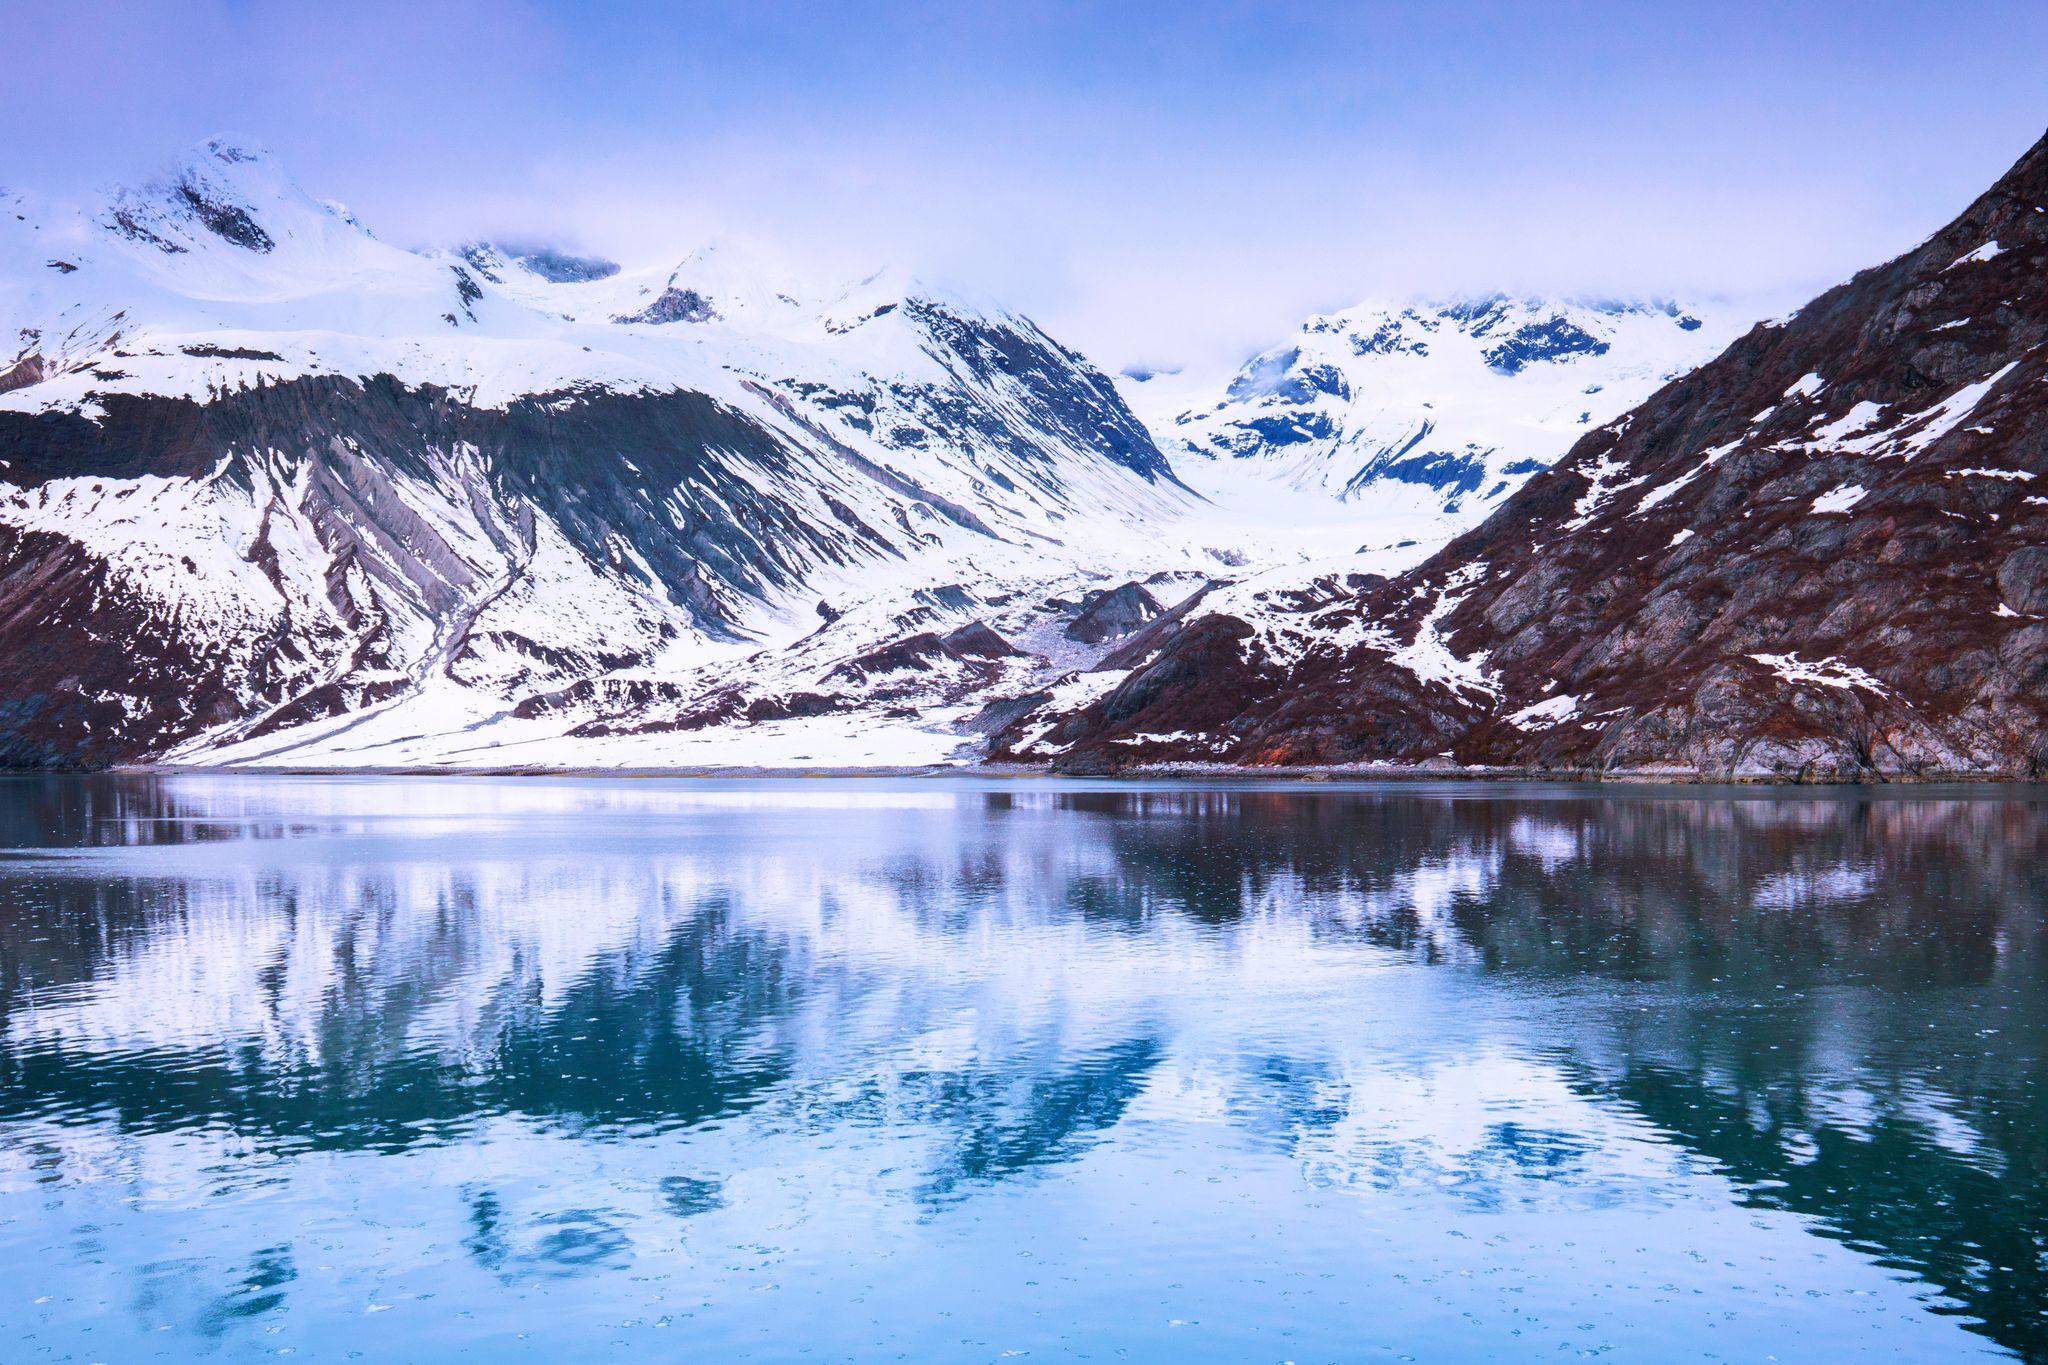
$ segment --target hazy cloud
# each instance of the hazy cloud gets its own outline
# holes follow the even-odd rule
[[[1109,364],[1219,352],[1270,339],[1306,311],[1373,295],[1511,288],[1600,293],[1777,293],[1822,284],[1906,247],[1958,210],[2039,135],[2048,99],[2048,8],[2034,4],[1082,5],[371,3],[315,7],[222,0],[54,6],[4,2],[0,106],[14,132],[0,156],[0,180],[66,194],[145,174],[186,144],[225,128],[270,142],[313,192],[344,199],[384,237],[414,243],[496,234],[554,237],[635,260],[673,258],[713,235],[754,239],[836,273],[890,261],[1013,302]]]

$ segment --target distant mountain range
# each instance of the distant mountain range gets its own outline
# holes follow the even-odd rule
[[[1019,314],[890,272],[824,291],[797,286],[727,245],[637,269],[535,242],[405,251],[299,187],[261,148],[216,138],[153,182],[75,209],[0,194],[0,305],[18,340],[0,359],[0,766],[60,768],[137,761],[335,767],[872,767],[1000,759],[1090,772],[1162,764],[1369,764],[1802,777],[2031,772],[2039,718],[2031,660],[2048,574],[2028,487],[2043,454],[2032,416],[2043,332],[2039,148],[1988,196],[1921,249],[1737,340],[1741,310],[1699,303],[1481,298],[1371,304],[1316,318],[1227,377],[1110,376]]]
[[[1825,293],[1787,320],[1758,325],[1712,361],[1588,433],[1475,527],[1412,568],[1213,593],[1130,641],[1084,700],[1050,690],[1002,734],[995,752],[1088,773],[1161,763],[1396,765],[1506,771],[1844,780],[1956,776],[2037,777],[2048,764],[2048,491],[2038,480],[2048,469],[2048,139],[1954,221],[1909,253]]]
[[[1591,427],[1631,409],[1657,388],[1711,358],[1749,320],[1712,309],[1713,325],[1669,302],[1559,301],[1496,296],[1432,303],[1375,303],[1308,319],[1294,338],[1253,358],[1217,393],[1189,393],[1166,376],[1123,385],[1168,456],[1252,460],[1268,464],[1276,478],[1356,503],[1391,495],[1400,484],[1424,488],[1448,510],[1495,505]]]

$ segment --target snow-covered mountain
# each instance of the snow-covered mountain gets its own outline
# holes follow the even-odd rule
[[[260,147],[216,138],[154,182],[72,209],[0,195],[0,316],[16,335],[0,379],[0,767],[149,759],[195,763],[452,766],[898,765],[979,757],[987,736],[1052,695],[1080,705],[1112,683],[1133,641],[1194,609],[1325,577],[1402,571],[1471,526],[1587,423],[1609,417],[1718,344],[1719,315],[1661,305],[1548,304],[1495,297],[1452,305],[1363,308],[1319,319],[1200,401],[1171,402],[1176,380],[1114,382],[1019,314],[886,271],[846,286],[803,287],[729,243],[640,268],[519,241],[415,252],[381,240],[342,206],[310,196]]]
[[[1754,319],[1724,304],[1680,306],[1668,301],[1601,301],[1518,298],[1497,294],[1444,302],[1372,302],[1307,320],[1296,335],[1254,357],[1221,384],[1181,375],[1124,376],[1120,386],[1170,456],[1259,462],[1259,477],[1359,504],[1403,508],[1415,516],[1441,510],[1469,525],[1594,427],[1636,406],[1659,387],[1711,358]],[[1190,479],[1201,481],[1200,466],[1188,465]]]
[[[720,250],[641,272],[534,248],[415,253],[380,241],[344,209],[308,196],[260,149],[215,139],[158,182],[81,211],[40,209],[13,195],[0,222],[0,313],[18,336],[0,374],[0,764],[74,763],[155,754],[300,762],[457,761],[505,741],[501,762],[620,759],[602,744],[547,747],[572,731],[668,728],[669,748],[642,737],[630,750],[641,762],[681,762],[705,716],[771,718],[886,703],[922,738],[896,747],[905,762],[939,758],[963,740],[926,712],[957,694],[970,712],[988,680],[1024,666],[1007,632],[1055,636],[1088,597],[1140,575],[1196,572],[1146,529],[1194,503],[1106,377],[1023,318],[884,274],[817,298],[787,291]],[[786,761],[812,746],[759,732],[723,761]],[[882,758],[883,740],[821,761]]]

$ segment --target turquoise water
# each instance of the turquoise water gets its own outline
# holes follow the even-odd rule
[[[2047,806],[2022,792],[1823,794],[1512,786],[1121,786],[1040,782],[176,777],[0,781],[0,1360],[893,1360],[2048,1360],[2048,956]]]

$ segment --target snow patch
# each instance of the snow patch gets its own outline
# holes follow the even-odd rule
[[[1843,484],[1814,499],[1811,510],[1816,513],[1844,513],[1862,501],[1867,495],[1868,490],[1857,484]]]
[[[2001,247],[1997,239],[1992,239],[1970,252],[1960,256],[1944,269],[1945,272],[1966,264],[1988,262],[2004,252],[2005,248]]]
[[[1511,724],[1524,731],[1548,729],[1576,718],[1580,709],[1580,698],[1569,694],[1559,694],[1509,714],[1504,718]]]
[[[1948,470],[1948,477],[1981,477],[2009,481],[2032,481],[2035,477],[2034,473],[2022,470],[1981,467]]]
[[[1816,434],[1822,438],[1802,446],[1810,452],[1835,452],[1910,460],[1967,422],[1982,399],[2021,362],[2014,360],[1979,381],[1961,387],[1933,406],[1903,417],[1892,424],[1857,435],[1831,438],[1827,429]]]
[[[1629,466],[1611,458],[1609,453],[1603,451],[1591,470],[1583,471],[1591,483],[1575,504],[1576,517],[1564,524],[1567,530],[1579,530],[1591,524],[1600,509],[1616,495],[1646,482],[1650,476],[1644,475],[1620,481],[1615,477],[1625,472]]]
[[[1843,417],[1816,430],[1814,434],[1819,441],[1831,445],[1846,437],[1870,428],[1882,414],[1883,405],[1866,400],[1857,402]]]
[[[1064,752],[1071,746],[1047,744],[1046,739],[1060,720],[1110,694],[1128,678],[1134,670],[1126,669],[1076,673],[1060,679],[1049,690],[1050,696],[1032,712],[1029,720],[1043,718],[1034,730],[1014,746],[1017,753],[1053,756]]]
[[[1457,694],[1474,691],[1488,697],[1499,694],[1498,677],[1484,669],[1489,652],[1483,650],[1466,659],[1451,650],[1438,625],[1470,592],[1488,568],[1483,561],[1461,567],[1438,593],[1437,600],[1419,626],[1414,642],[1389,653],[1390,661],[1412,672],[1420,681],[1436,683]]]
[[[1173,732],[1141,733],[1116,738],[1112,742],[1120,745],[1175,744],[1181,745],[1202,744],[1215,748],[1221,743],[1197,732],[1177,731]]]
[[[1675,479],[1652,490],[1643,496],[1630,512],[1631,516],[1639,515],[1652,509],[1674,496],[1729,453],[1736,449],[1740,442],[1736,441],[1713,447],[1702,453],[1701,463]]]
[[[1879,695],[1889,695],[1889,689],[1868,672],[1833,658],[1810,661],[1801,660],[1796,653],[1777,654],[1755,653],[1747,657],[1769,669],[1784,681],[1795,683],[1811,683],[1838,689],[1862,688]]]

